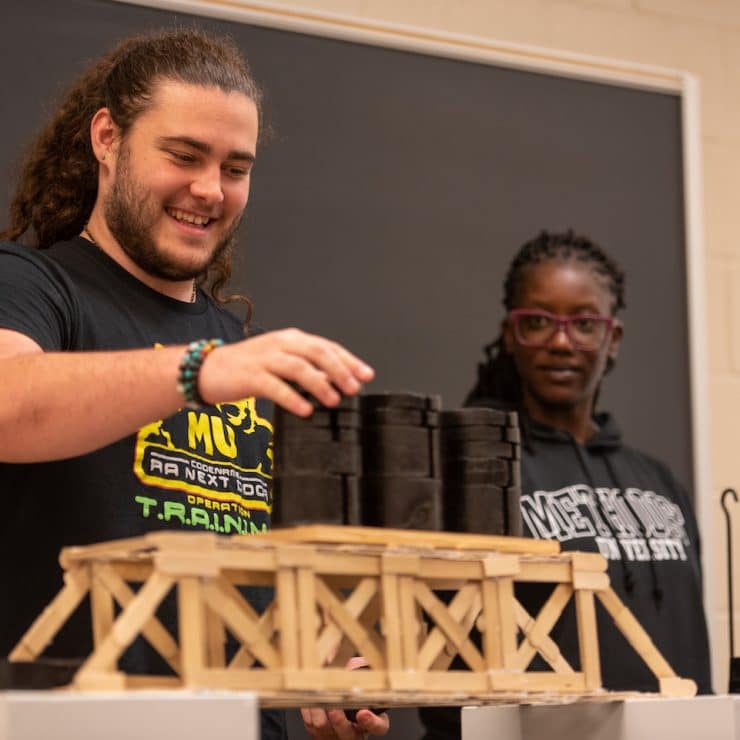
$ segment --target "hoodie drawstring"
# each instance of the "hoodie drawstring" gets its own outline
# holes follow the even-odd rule
[[[661,605],[664,593],[662,587],[660,586],[659,579],[652,552],[648,547],[649,562],[652,584],[652,593],[658,607]],[[638,525],[641,534],[645,542],[648,540],[646,528],[641,518],[637,513],[625,494],[623,498],[624,503],[630,511]],[[621,490],[625,491],[619,484],[616,473],[609,455],[605,453],[604,461],[612,479]]]
[[[635,583],[635,578],[629,565],[625,549],[618,535],[616,530],[605,511],[600,497],[596,492],[596,485],[586,460],[581,446],[570,436],[570,441],[585,476],[593,492],[596,505],[601,518],[608,528],[620,552],[620,559],[623,584],[626,592],[631,594],[634,589]],[[607,462],[607,468],[614,484],[619,485],[613,469]],[[609,459],[604,456],[605,461]]]

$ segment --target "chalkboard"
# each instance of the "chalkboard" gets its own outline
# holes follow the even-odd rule
[[[0,53],[3,111],[0,144],[0,207],[5,213],[13,167],[23,146],[51,110],[62,86],[89,61],[126,34],[178,23],[229,32],[238,41],[266,92],[267,119],[275,134],[260,150],[233,280],[254,298],[257,322],[268,328],[295,325],[342,340],[377,367],[375,390],[402,389],[442,393],[447,406],[458,406],[473,381],[482,346],[495,336],[501,319],[501,282],[515,248],[542,229],[559,230],[570,227],[591,236],[619,258],[628,274],[625,343],[615,371],[604,383],[601,405],[615,412],[629,442],[667,461],[687,487],[692,481],[692,462],[682,158],[681,101],[679,95],[597,83],[417,53],[98,0],[66,0],[62,14],[57,0],[5,0],[6,31]]]

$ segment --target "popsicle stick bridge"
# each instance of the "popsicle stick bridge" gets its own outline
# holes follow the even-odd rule
[[[677,677],[636,620],[610,587],[604,558],[596,554],[559,552],[558,543],[520,538],[317,525],[280,530],[262,536],[225,538],[209,534],[161,533],[61,551],[65,585],[12,651],[10,661],[35,661],[85,598],[90,597],[94,649],[73,677],[73,688],[93,690],[173,686],[255,690],[262,705],[415,705],[616,698],[602,689],[595,604],[597,598],[656,677],[662,696],[693,696],[695,682]],[[137,676],[121,673],[117,662],[138,635],[143,635],[172,668],[174,676]],[[580,649],[580,668],[569,666],[549,633],[569,600],[575,599]],[[554,583],[554,590],[538,614],[528,614],[514,596],[514,582]],[[239,586],[273,586],[273,602],[259,615],[239,590]],[[158,619],[157,608],[173,588],[177,596],[178,638]],[[350,671],[344,667],[349,656],[364,655],[370,670]],[[239,649],[228,660],[225,647],[227,631],[239,642]],[[553,670],[529,671],[528,666],[538,653]],[[446,670],[458,653],[470,670]],[[470,639],[473,626],[481,632],[480,645]]]

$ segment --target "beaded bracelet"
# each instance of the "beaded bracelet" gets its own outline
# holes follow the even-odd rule
[[[199,393],[198,383],[200,370],[208,354],[214,349],[224,344],[222,339],[213,339],[207,340],[203,339],[190,342],[178,368],[177,390],[185,399],[185,407],[190,408],[197,408],[207,405]]]

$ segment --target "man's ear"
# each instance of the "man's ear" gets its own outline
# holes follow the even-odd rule
[[[609,341],[608,351],[607,355],[613,362],[617,358],[623,337],[624,332],[623,325],[618,321],[613,327]]]
[[[94,154],[101,166],[112,166],[118,146],[120,134],[120,129],[114,121],[108,108],[101,108],[96,113],[91,120],[90,129],[91,143]]]

